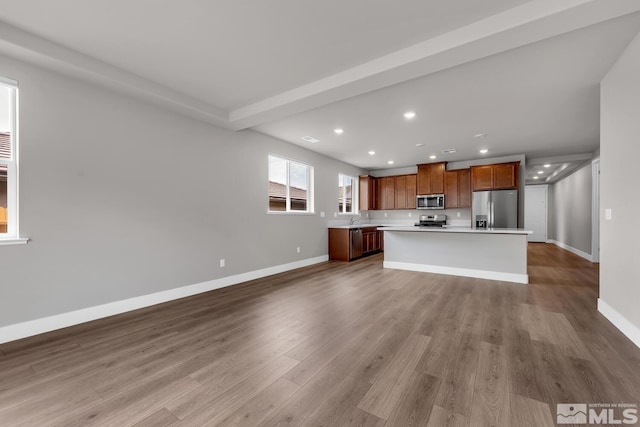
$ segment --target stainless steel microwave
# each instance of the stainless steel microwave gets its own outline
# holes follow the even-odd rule
[[[432,195],[417,195],[416,208],[419,209],[439,209],[441,210],[445,208],[444,194],[436,194]]]

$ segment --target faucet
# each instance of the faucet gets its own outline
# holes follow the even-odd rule
[[[356,216],[352,216],[350,219],[350,225],[353,225],[360,220],[360,215]]]

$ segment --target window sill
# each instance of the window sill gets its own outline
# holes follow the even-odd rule
[[[5,245],[11,245],[26,244],[29,240],[29,238],[1,238],[0,236],[0,246]]]
[[[300,212],[292,211],[267,211],[268,216],[269,215],[305,215],[310,216],[315,215],[315,212],[306,212],[298,211]]]

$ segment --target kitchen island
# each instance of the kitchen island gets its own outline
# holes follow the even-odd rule
[[[378,228],[384,232],[384,268],[408,270],[521,283],[528,284],[527,263],[527,235],[532,232],[521,229],[476,229],[460,227],[444,228],[405,226],[390,226]]]

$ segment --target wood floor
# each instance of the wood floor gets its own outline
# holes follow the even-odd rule
[[[0,345],[0,426],[201,426],[209,425],[236,426],[344,426],[554,426],[557,403],[640,403],[640,351],[596,311],[598,267],[550,244],[529,244],[530,285],[383,269],[380,255],[349,263],[331,262],[262,279],[20,341]]]

